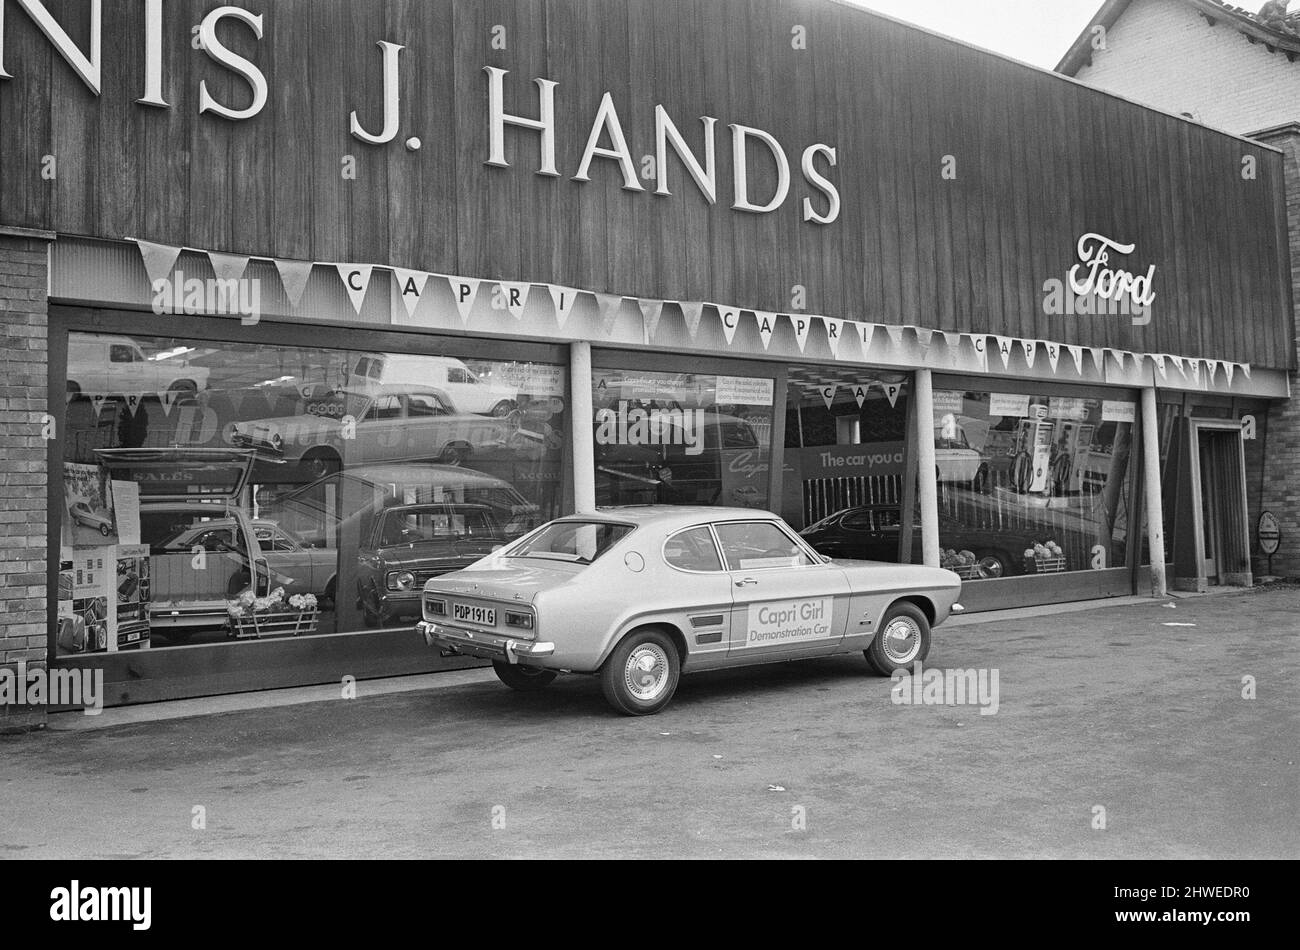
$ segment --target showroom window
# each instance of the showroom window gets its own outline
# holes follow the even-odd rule
[[[419,590],[428,578],[465,566],[562,512],[567,369],[552,363],[222,342],[71,332],[69,338],[64,458],[59,653],[173,646],[405,626],[419,618]]]
[[[771,378],[700,374],[665,373],[615,369],[595,369],[592,380],[597,501],[601,506],[638,504],[719,505],[765,509],[768,505],[774,386]]]
[[[792,366],[788,369],[782,514],[819,553],[838,558],[898,561],[900,553],[906,437],[910,384],[908,375],[867,368],[855,369],[831,367]]]
[[[969,580],[1121,568],[1127,564],[1129,519],[1132,501],[1129,472],[1136,404],[1126,393],[1107,398],[936,389],[934,396],[934,428],[941,564]]]

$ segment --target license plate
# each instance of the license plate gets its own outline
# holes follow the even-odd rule
[[[496,626],[496,611],[492,608],[456,603],[453,607],[453,619],[481,626]]]

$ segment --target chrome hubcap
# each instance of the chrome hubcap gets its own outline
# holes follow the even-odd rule
[[[979,561],[979,573],[982,578],[990,579],[1002,577],[1004,572],[1002,562],[994,557],[985,557]]]
[[[887,625],[882,634],[883,651],[890,660],[898,664],[904,664],[913,660],[919,652],[921,643],[920,630],[914,621],[909,618],[896,618]]]
[[[625,669],[625,683],[630,694],[640,702],[650,702],[658,698],[666,689],[669,681],[669,660],[664,650],[656,644],[648,643],[636,647],[630,654]]]

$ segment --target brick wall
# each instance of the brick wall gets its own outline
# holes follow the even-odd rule
[[[1221,22],[1213,27],[1184,0],[1135,0],[1106,36],[1106,49],[1093,51],[1093,64],[1079,69],[1078,80],[1175,114],[1191,113],[1198,122],[1243,135],[1300,119],[1300,61],[1290,63],[1283,53],[1269,53],[1263,44],[1251,45],[1241,33]]]
[[[1261,510],[1268,510],[1278,517],[1282,527],[1282,544],[1272,563],[1273,573],[1285,576],[1300,576],[1300,432],[1300,372],[1290,376],[1292,397],[1288,402],[1273,404],[1260,437],[1266,438],[1260,500]],[[1269,137],[1265,140],[1285,153],[1284,161],[1293,300],[1300,305],[1300,128]],[[1257,572],[1263,574],[1267,569],[1267,560],[1260,557],[1254,562]],[[1258,545],[1254,533],[1256,521],[1251,521],[1252,551],[1258,556]],[[1300,315],[1297,315],[1297,329],[1300,336]]]
[[[0,664],[13,669],[17,660],[25,660],[29,669],[47,662],[46,573],[46,527],[47,454],[42,429],[47,406],[47,240],[39,235],[0,228]],[[45,710],[0,705],[0,733],[44,726]]]

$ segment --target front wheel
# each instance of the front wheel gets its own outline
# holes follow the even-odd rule
[[[668,704],[675,692],[680,676],[680,659],[676,646],[667,635],[657,630],[649,629],[634,632],[623,639],[606,661],[600,672],[603,694],[613,708],[626,715],[650,715],[658,712]]]
[[[868,663],[874,671],[884,676],[891,676],[896,670],[912,668],[913,664],[923,661],[928,655],[931,639],[930,624],[923,611],[911,602],[902,602],[891,607],[883,620],[875,638],[864,653]]]
[[[524,692],[538,691],[550,685],[557,677],[557,671],[510,664],[505,662],[493,661],[493,667],[496,674],[503,684],[513,690]]]

